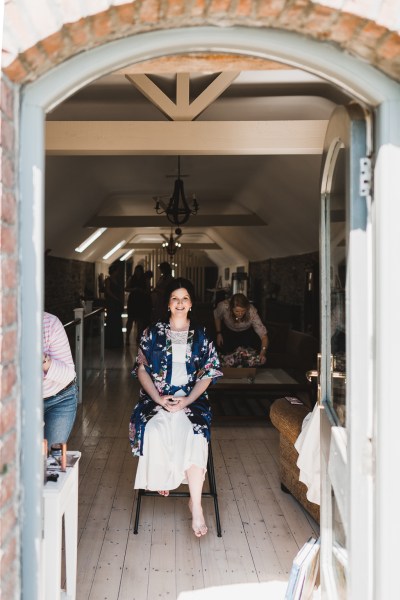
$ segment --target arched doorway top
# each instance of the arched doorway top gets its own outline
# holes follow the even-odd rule
[[[163,3],[152,0],[124,2],[117,0],[75,3],[62,2],[60,6],[40,0],[30,7],[17,0],[12,0],[5,5],[5,21],[3,45],[3,70],[9,79],[21,84],[33,81],[56,66],[81,53],[112,41],[156,30],[174,31],[176,36],[190,27],[193,33],[199,27],[217,27],[218,35],[222,35],[226,27],[256,28],[261,30],[294,32],[309,40],[322,41],[370,64],[400,82],[400,49],[399,20],[397,0],[388,0],[378,3],[366,3],[360,0],[350,3],[308,0],[299,1],[279,0],[267,3],[260,0],[232,3],[215,0],[209,3],[200,0],[194,3],[172,2]]]
[[[307,0],[263,2],[246,2],[232,3],[236,11],[251,9],[251,14],[241,18],[224,16],[222,28],[214,26],[217,17],[211,16],[211,7],[226,6],[222,0],[207,3],[207,14],[201,0],[190,4],[190,19],[186,14],[186,3],[169,0],[161,4],[169,10],[170,20],[152,19],[152,9],[159,12],[157,0],[144,0],[110,8],[102,13],[75,21],[69,26],[66,22],[53,33],[18,53],[4,70],[7,76],[18,84],[27,84],[23,90],[20,130],[20,229],[21,287],[24,291],[21,314],[21,364],[32,366],[24,372],[22,383],[22,404],[25,422],[30,424],[22,430],[22,438],[33,453],[23,465],[23,487],[30,490],[30,496],[25,494],[22,548],[28,559],[24,565],[23,589],[39,588],[40,559],[36,540],[41,540],[41,521],[37,508],[40,504],[42,482],[39,476],[42,460],[40,438],[37,434],[41,429],[41,386],[37,376],[42,360],[41,350],[36,343],[41,334],[40,316],[43,304],[43,206],[44,140],[43,111],[50,109],[81,87],[100,76],[133,62],[194,52],[237,54],[265,60],[276,60],[314,72],[346,89],[356,96],[373,105],[400,97],[399,86],[393,79],[400,76],[398,39],[396,60],[384,62],[375,50],[371,53],[377,60],[363,56],[366,44],[361,44],[357,58],[343,51],[347,45],[331,38],[337,45],[320,41],[328,38],[327,23],[331,24],[329,9]],[[315,35],[304,30],[288,31],[302,17],[311,16],[314,4],[321,11],[319,23],[314,22]],[[280,20],[261,16],[262,7],[281,6]],[[384,40],[396,34],[377,29],[380,42],[375,48],[381,48]],[[359,30],[364,30],[367,21],[357,19]],[[39,20],[42,16],[38,1],[34,6]],[[173,14],[175,6],[182,11],[180,17]],[[331,16],[335,23],[341,15],[335,12]],[[287,10],[285,26],[283,19],[285,6]],[[39,597],[33,590],[32,597]],[[392,79],[382,72],[386,70]]]
[[[88,52],[81,53],[64,62],[27,86],[25,96],[29,96],[28,104],[34,104],[48,111],[84,85],[101,76],[116,70],[130,63],[145,61],[159,57],[183,55],[200,52],[227,56],[233,54],[242,58],[269,60],[273,60],[306,70],[330,81],[370,105],[378,105],[385,100],[399,98],[399,84],[366,63],[348,55],[332,45],[312,40],[293,32],[246,27],[230,27],[221,29],[213,27],[197,27],[155,31],[131,36],[102,45]]]

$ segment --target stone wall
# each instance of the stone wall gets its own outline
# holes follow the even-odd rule
[[[58,316],[61,321],[65,323],[73,319],[73,309],[80,306],[80,298],[84,296],[86,298],[93,298],[96,289],[95,284],[95,267],[94,263],[79,261],[47,256],[45,260],[45,310]]]

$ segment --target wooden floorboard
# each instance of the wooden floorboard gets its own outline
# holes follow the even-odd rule
[[[80,470],[77,600],[152,600],[160,598],[188,600],[192,597],[214,597],[215,590],[230,589],[230,595],[240,589],[251,590],[251,597],[279,598],[268,586],[286,585],[294,555],[309,536],[318,533],[318,526],[291,496],[283,493],[280,488],[278,465],[278,434],[266,417],[268,401],[264,404],[258,398],[253,407],[243,407],[235,400],[233,408],[228,406],[229,400],[224,401],[225,410],[216,408],[212,439],[223,538],[217,538],[213,499],[205,499],[203,504],[209,532],[204,538],[198,539],[192,534],[187,498],[143,498],[138,535],[133,534],[133,523],[136,506],[136,493],[133,489],[137,461],[131,454],[128,439],[129,418],[138,395],[138,383],[130,376],[134,358],[134,348],[107,353],[105,373],[93,371],[85,382],[83,398],[68,447],[82,451]]]

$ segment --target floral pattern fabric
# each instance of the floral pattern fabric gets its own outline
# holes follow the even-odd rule
[[[260,360],[259,352],[252,348],[239,346],[235,351],[229,354],[220,354],[221,367],[255,367],[260,366],[263,364]]]
[[[188,377],[187,385],[175,386],[171,384],[172,368],[172,347],[169,323],[159,323],[145,330],[141,339],[136,365],[132,373],[136,377],[139,365],[144,365],[160,395],[174,394],[181,389],[187,397],[198,380],[209,378],[213,384],[218,377],[222,376],[219,359],[213,343],[208,337],[204,327],[196,327],[189,329],[186,348],[186,366]],[[132,452],[136,457],[143,454],[144,435],[147,422],[159,411],[165,408],[154,402],[141,388],[138,402],[133,411],[130,421],[129,436]],[[209,441],[210,435],[211,413],[207,392],[205,392],[184,410],[191,423],[195,434],[201,434]]]

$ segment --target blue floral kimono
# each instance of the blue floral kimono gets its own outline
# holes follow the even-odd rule
[[[141,338],[136,367],[132,373],[137,377],[137,369],[142,363],[151,378],[160,395],[173,395],[180,389],[188,396],[196,382],[204,378],[211,378],[213,384],[218,377],[222,376],[218,356],[213,343],[208,337],[204,327],[196,326],[189,328],[186,351],[186,366],[188,377],[187,385],[177,387],[171,384],[172,368],[172,345],[167,333],[170,328],[169,323],[160,322],[145,330]],[[156,403],[141,388],[139,402],[134,409],[130,420],[129,435],[133,456],[143,455],[143,442],[146,424],[159,411],[165,409]],[[192,424],[194,433],[203,435],[208,442],[210,438],[211,409],[206,391],[201,396],[188,406],[184,410]]]

